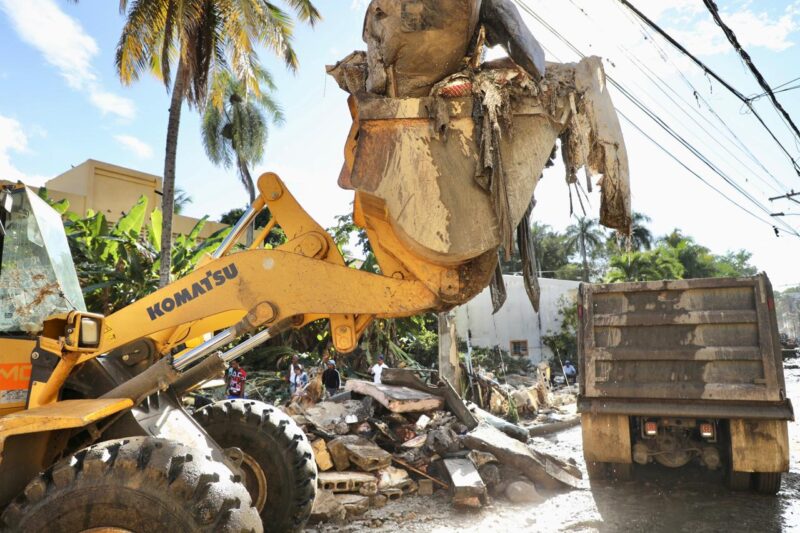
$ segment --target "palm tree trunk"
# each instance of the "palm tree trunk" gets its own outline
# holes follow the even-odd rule
[[[581,252],[583,264],[583,281],[588,283],[589,279],[589,270],[586,251],[585,240],[582,232],[579,238],[580,242]]]
[[[174,207],[175,185],[176,155],[182,106],[184,97],[184,86],[183,63],[180,59],[178,66],[173,87],[169,115],[166,141],[165,162],[162,189],[162,224],[159,287],[164,287],[170,283],[171,266],[172,234]]]
[[[251,176],[246,162],[238,156],[238,151],[237,154],[237,163],[242,179],[247,189],[251,206],[254,204],[256,195],[255,194],[254,183]],[[247,247],[251,245],[254,239],[254,231],[256,222],[254,217],[252,222],[248,226],[246,234],[246,239]]]

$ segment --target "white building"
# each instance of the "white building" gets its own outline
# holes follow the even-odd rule
[[[558,311],[566,305],[575,305],[579,283],[575,281],[539,278],[541,292],[539,313],[534,312],[525,290],[522,276],[504,275],[507,294],[505,305],[493,316],[490,293],[488,288],[470,301],[454,310],[456,323],[457,335],[460,340],[466,340],[468,333],[473,347],[491,348],[497,346],[508,351],[511,355],[528,356],[533,364],[549,358],[552,354],[542,342],[542,336],[559,332],[562,320]]]

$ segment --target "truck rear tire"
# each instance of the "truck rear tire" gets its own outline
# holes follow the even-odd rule
[[[265,530],[276,531],[299,531],[309,518],[316,494],[317,470],[312,448],[305,435],[291,418],[279,410],[265,403],[251,400],[226,400],[203,407],[195,413],[195,419],[217,443],[221,448],[239,448],[244,456],[241,467],[244,475],[244,482],[262,519]]]
[[[261,532],[262,524],[246,489],[224,463],[212,460],[204,451],[194,449],[170,440],[145,437],[134,437],[104,442],[87,448],[59,462],[30,482],[22,493],[5,510],[0,521],[0,530],[21,531],[33,533],[46,532],[72,533],[98,528],[119,528],[140,533],[177,532]]]
[[[750,489],[751,485],[751,474],[747,472],[734,471],[729,467],[727,482],[730,489],[734,491],[746,491]]]
[[[755,488],[759,493],[775,495],[780,489],[782,478],[782,473],[770,473],[760,472],[755,474]]]

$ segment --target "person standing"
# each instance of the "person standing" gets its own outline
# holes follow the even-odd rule
[[[577,374],[577,370],[571,361],[567,360],[564,366],[564,373],[568,384],[575,383]]]
[[[237,360],[231,362],[229,369],[226,371],[226,395],[228,399],[241,399],[246,398],[245,391],[247,375],[246,371],[242,368]]]
[[[309,378],[302,365],[298,364],[295,368],[295,373],[293,377],[292,396],[300,396],[304,395],[305,389],[309,383]]]
[[[341,379],[334,360],[330,358],[327,362],[327,367],[322,376],[322,382],[328,396],[331,396],[337,393],[341,385]]]
[[[384,357],[381,353],[377,358],[377,363],[369,370],[373,375],[373,380],[375,384],[382,384],[381,377],[382,373],[385,368],[388,368],[384,361]]]
[[[294,375],[294,371],[295,367],[299,364],[299,354],[293,354],[291,362],[284,376],[284,380],[289,384],[291,389],[291,385]]]

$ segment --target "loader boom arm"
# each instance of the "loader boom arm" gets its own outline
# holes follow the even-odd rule
[[[188,341],[230,327],[230,340],[259,329],[288,321],[296,328],[320,319],[330,320],[332,341],[338,351],[346,353],[355,349],[360,335],[375,317],[401,317],[449,307],[468,299],[484,287],[495,266],[496,254],[491,254],[464,265],[441,266],[416,256],[401,244],[385,215],[381,201],[359,191],[356,195],[354,219],[369,233],[382,273],[376,274],[347,267],[332,237],[306,213],[276,174],[266,173],[258,179],[259,196],[213,255],[202,262],[192,273],[106,317],[99,346],[93,351],[76,351],[55,328],[46,328],[39,340],[40,346],[61,357],[46,381],[33,380],[29,402],[30,407],[46,405],[56,400],[60,389],[71,372],[78,365],[114,350],[123,349],[144,338],[151,339],[161,355],[169,354]],[[234,245],[249,223],[266,206],[273,217],[246,251],[233,252]],[[264,249],[262,242],[274,226],[282,227],[288,241],[274,249]]]

